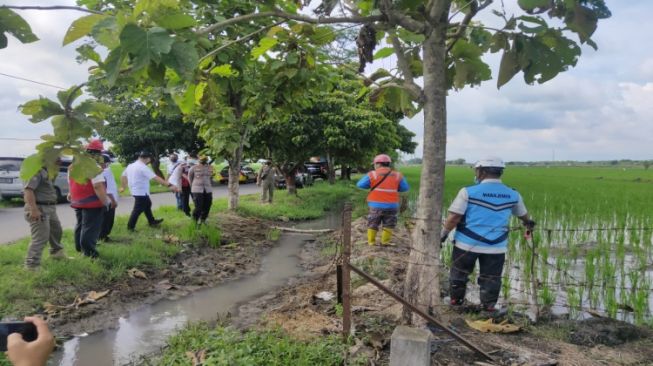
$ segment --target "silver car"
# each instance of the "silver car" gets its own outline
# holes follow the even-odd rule
[[[20,178],[20,168],[24,158],[10,157],[0,157],[0,195],[2,199],[9,199],[17,197],[23,197],[23,182]],[[70,165],[70,161],[63,161],[54,183],[59,203],[60,202],[66,202],[66,197],[69,191],[69,187],[67,175],[68,166]]]

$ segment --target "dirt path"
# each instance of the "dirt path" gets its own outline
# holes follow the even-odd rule
[[[650,330],[610,319],[600,318],[581,321],[558,319],[531,326],[521,319],[511,321],[524,326],[520,332],[511,334],[496,334],[480,333],[466,325],[465,319],[478,319],[478,315],[460,315],[443,306],[438,312],[439,320],[460,333],[467,339],[493,355],[499,365],[653,365],[653,340]],[[338,233],[305,246],[302,256],[302,263],[308,274],[281,290],[262,297],[240,307],[239,316],[232,321],[239,327],[280,327],[302,340],[341,332],[341,319],[337,312],[334,299],[323,301],[318,294],[322,292],[336,293],[334,255],[329,246],[339,240]],[[359,356],[367,359],[369,365],[383,365],[389,362],[390,336],[395,326],[401,324],[402,306],[354,274],[352,278],[355,345],[350,350],[353,358]],[[364,219],[354,222],[352,233],[354,246],[352,261],[400,294],[405,271],[402,259],[407,257],[409,241],[407,231],[401,227],[395,238],[396,247],[369,247],[365,244],[366,232]],[[434,332],[432,365],[486,365],[473,353],[442,332]]]

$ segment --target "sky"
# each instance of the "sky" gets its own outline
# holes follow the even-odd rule
[[[613,16],[600,22],[593,39],[599,46],[598,52],[587,46],[582,46],[582,54],[576,67],[558,75],[555,79],[544,84],[526,85],[520,73],[498,91],[495,78],[477,87],[450,92],[447,106],[448,120],[447,159],[463,159],[474,161],[486,156],[498,156],[507,161],[653,159],[651,140],[653,132],[653,48],[649,39],[653,26],[649,19],[653,9],[653,0],[606,0]],[[0,73],[12,75],[66,88],[86,80],[88,64],[77,65],[75,49],[78,43],[62,47],[63,35],[72,21],[86,14],[73,11],[32,11],[18,11],[29,23],[40,41],[24,45],[9,36],[9,47],[0,50]],[[17,110],[17,106],[41,95],[55,99],[58,89],[0,75],[0,156],[26,156],[33,152],[40,136],[51,131],[49,121],[33,124]],[[404,125],[417,134],[415,141],[420,144],[414,156],[422,156],[423,114],[403,120]],[[44,1],[0,0],[0,4],[43,5]],[[485,59],[492,68],[493,78],[497,75],[499,58],[494,54]],[[367,66],[368,73],[376,67],[394,68],[391,58]],[[489,24],[496,23],[495,17],[486,10],[479,20]],[[504,0],[508,14],[516,10],[516,0]],[[60,0],[57,5],[74,5],[74,0]]]

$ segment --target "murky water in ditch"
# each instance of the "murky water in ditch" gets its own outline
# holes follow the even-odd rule
[[[109,329],[95,333],[86,337],[76,337],[64,343],[63,350],[58,352],[51,358],[50,365],[68,366],[79,365],[92,365],[97,366],[125,364],[157,351],[165,344],[165,340],[188,322],[216,320],[218,314],[233,310],[238,304],[266,293],[285,284],[292,277],[301,273],[298,256],[305,241],[314,238],[306,234],[283,233],[276,247],[263,257],[260,271],[256,275],[231,281],[215,287],[198,291],[178,300],[163,300],[152,305],[144,306],[119,319],[114,329]],[[295,227],[304,229],[335,228],[341,224],[341,210],[333,210],[325,218],[300,224]]]

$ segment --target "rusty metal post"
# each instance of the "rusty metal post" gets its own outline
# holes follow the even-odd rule
[[[342,287],[342,298],[343,320],[343,336],[346,341],[351,333],[351,321],[350,274],[350,269],[351,241],[351,226],[352,206],[350,202],[346,202],[344,206],[343,215],[343,240]]]
[[[342,277],[342,272],[343,274],[342,268],[342,264],[338,264],[336,267],[337,285],[337,302],[338,304],[342,304],[343,300],[343,293],[342,288],[343,290]]]

